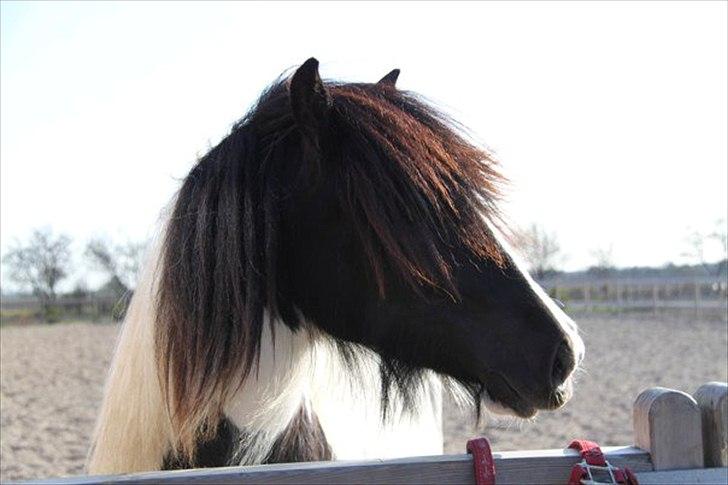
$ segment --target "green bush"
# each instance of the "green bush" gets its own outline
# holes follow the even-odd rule
[[[44,313],[44,318],[45,322],[50,323],[55,323],[61,320],[63,313],[59,307],[55,306],[49,306]]]

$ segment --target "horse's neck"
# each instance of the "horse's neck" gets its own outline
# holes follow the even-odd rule
[[[239,429],[254,436],[256,442],[241,457],[242,463],[260,463],[265,457],[277,436],[285,430],[303,405],[308,412],[315,414],[336,459],[391,458],[404,456],[442,454],[441,388],[439,380],[434,376],[428,379],[419,399],[417,414],[403,413],[396,392],[392,397],[390,417],[384,425],[381,418],[380,379],[376,356],[370,353],[360,352],[353,367],[344,363],[340,358],[334,345],[305,331],[293,332],[283,325],[277,325],[273,337],[266,325],[261,346],[260,366],[256,375],[251,376],[225,407],[225,414]]]

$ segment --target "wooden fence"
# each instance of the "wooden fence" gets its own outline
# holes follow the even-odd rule
[[[613,465],[619,467],[627,466],[635,472],[641,484],[702,483],[728,483],[728,388],[725,383],[712,382],[700,387],[693,396],[682,392],[663,388],[651,388],[641,393],[634,402],[633,415],[635,446],[604,447],[606,458]],[[87,484],[108,483],[217,484],[234,483],[279,484],[302,483],[328,484],[337,483],[410,484],[474,484],[472,457],[464,454],[367,461],[299,463],[140,473],[115,476],[86,476],[50,479],[33,483]],[[581,460],[573,449],[548,450],[497,452],[493,454],[498,484],[519,483],[566,484],[572,467]]]
[[[94,320],[114,318],[118,319],[124,312],[128,299],[124,297],[88,295],[83,297],[60,297],[53,303],[52,308],[59,319],[71,319]],[[3,323],[27,323],[44,320],[42,302],[37,298],[31,297],[29,298],[3,298],[0,304],[0,317]]]
[[[556,280],[543,281],[542,285],[550,295],[564,302],[568,309],[588,312],[609,311],[645,311],[655,313],[666,310],[687,310],[699,316],[710,313],[715,314],[728,315],[728,283],[725,278],[715,277],[706,277],[692,278],[671,278],[599,279],[578,281]]]

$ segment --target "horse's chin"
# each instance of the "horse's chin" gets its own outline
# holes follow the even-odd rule
[[[503,377],[497,374],[489,376],[486,386],[487,398],[484,403],[486,408],[494,414],[499,415],[515,416],[517,418],[528,419],[534,418],[540,410],[547,410],[552,411],[563,407],[571,398],[573,394],[573,388],[572,379],[570,378],[560,387],[548,403],[539,403],[539,405],[535,405],[526,399]]]
[[[498,373],[493,372],[488,374],[485,387],[487,396],[485,404],[486,408],[495,414],[515,416],[521,418],[528,419],[533,417],[537,414],[538,409],[526,400],[513,385],[511,385],[505,377]]]
[[[518,410],[489,398],[485,400],[484,404],[489,413],[495,415],[513,417],[523,419],[531,419],[536,417],[538,413],[537,409],[532,407],[527,409],[519,408]]]

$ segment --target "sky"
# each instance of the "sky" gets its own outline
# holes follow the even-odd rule
[[[88,238],[103,237],[119,242],[142,240],[153,234],[159,214],[199,155],[219,141],[273,79],[312,56],[319,58],[323,77],[372,82],[396,67],[402,70],[397,87],[422,93],[457,119],[494,152],[511,183],[504,208],[512,225],[522,227],[537,223],[557,236],[563,251],[562,269],[575,270],[595,264],[594,250],[611,248],[617,266],[652,265],[682,261],[690,231],[711,232],[728,210],[728,2],[692,2],[336,3],[175,3],[9,2],[0,2],[0,254],[41,226],[73,237],[77,270],[71,279],[89,278],[81,254]],[[707,259],[717,260],[724,255],[717,245],[707,247]]]

